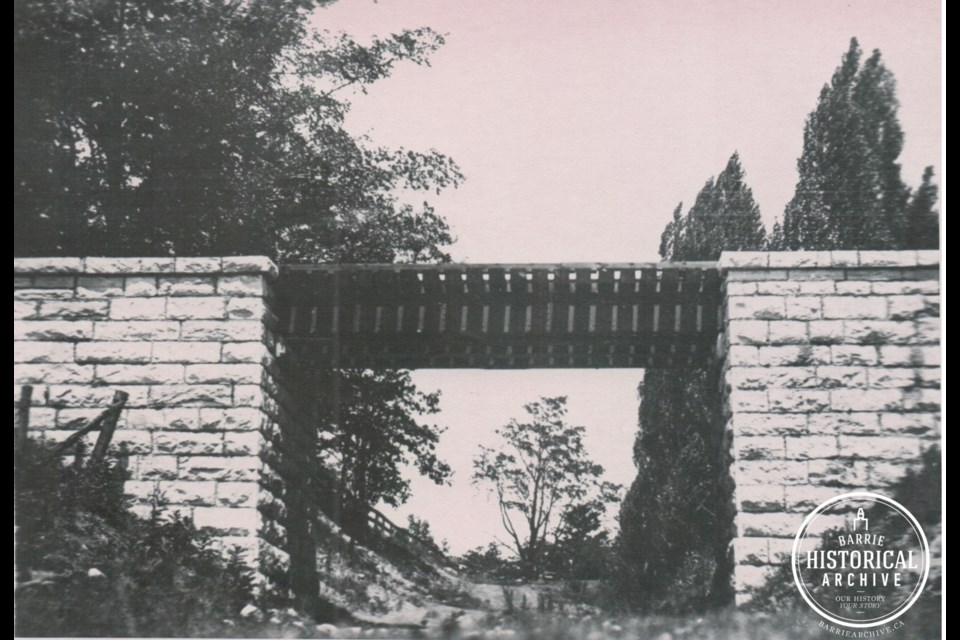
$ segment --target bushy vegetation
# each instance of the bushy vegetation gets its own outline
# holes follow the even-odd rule
[[[243,608],[252,602],[252,576],[236,553],[224,558],[206,533],[197,529],[189,519],[155,509],[147,519],[139,518],[130,511],[123,494],[124,466],[115,459],[100,464],[63,466],[49,442],[33,441],[15,458],[16,557],[18,577],[15,589],[15,634],[25,636],[230,636]]]
[[[502,553],[500,547],[497,543],[491,542],[485,547],[479,546],[468,551],[456,559],[461,570],[470,579],[479,582],[512,581],[523,578],[523,568],[517,559],[505,557]]]

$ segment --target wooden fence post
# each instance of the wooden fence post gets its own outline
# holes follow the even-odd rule
[[[31,385],[23,385],[21,389],[20,397],[18,402],[15,425],[15,452],[18,457],[25,452],[29,442],[29,422],[33,388]]]
[[[29,444],[29,415],[32,398],[33,387],[29,385],[22,386],[17,408],[15,424],[15,483],[17,489],[22,489],[24,466],[27,462],[24,456]],[[19,550],[15,550],[15,565],[17,582],[25,582],[31,580],[31,573]],[[15,525],[15,544],[20,538],[20,515],[15,503],[14,513]]]

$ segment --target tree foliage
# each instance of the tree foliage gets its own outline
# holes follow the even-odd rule
[[[633,450],[638,473],[621,504],[618,555],[622,566],[615,577],[624,606],[649,611],[694,611],[726,599],[729,570],[727,555],[730,522],[727,469],[721,454],[720,398],[716,392],[716,379],[703,370],[646,370],[640,388],[639,427]],[[679,204],[661,239],[661,257],[666,260],[716,260],[723,250],[758,250],[767,245],[758,207],[747,184],[738,155],[734,152],[721,174],[708,180],[685,216]]]
[[[914,192],[907,210],[907,218],[903,238],[903,249],[934,249],[939,247],[939,212],[937,208],[938,194],[938,188],[933,182],[933,167],[927,167],[924,172],[920,187]]]
[[[558,577],[574,580],[594,580],[606,578],[612,568],[611,558],[612,552],[610,533],[605,527],[603,521],[605,506],[601,500],[596,499],[576,504],[567,509],[547,549],[545,564],[546,568]]]
[[[401,192],[425,194],[458,184],[463,177],[454,162],[439,152],[381,148],[345,130],[349,99],[405,63],[425,65],[444,39],[430,28],[418,28],[362,43],[344,34],[330,34],[310,26],[322,20],[321,1],[120,0],[63,2],[20,0],[15,5],[15,252],[20,255],[129,255],[264,254],[285,262],[377,262],[449,260],[443,248],[453,241],[447,225],[428,203],[414,209]],[[322,428],[330,430],[328,444],[343,457],[340,501],[345,513],[359,513],[379,501],[402,503],[410,489],[398,469],[411,461],[438,483],[451,472],[433,453],[439,433],[411,416],[436,412],[436,394],[420,394],[404,372],[345,372],[325,377],[317,391],[329,413]]]
[[[729,572],[726,555],[730,521],[727,467],[721,456],[722,425],[718,425],[720,399],[715,390],[715,380],[704,370],[648,371],[640,385],[639,430],[633,447],[637,476],[625,496],[620,512],[620,536],[617,543],[622,566],[617,578],[626,607],[653,612],[679,612],[697,610],[723,602],[727,595],[725,587]]]
[[[458,184],[462,177],[456,165],[441,153],[382,149],[349,134],[344,127],[349,95],[388,75],[400,63],[426,64],[444,38],[428,28],[413,29],[362,45],[348,36],[324,33],[309,27],[310,11],[324,2],[267,0],[253,2],[197,0],[135,0],[56,2],[48,0],[17,0],[15,12],[15,249],[19,255],[70,255],[265,254],[281,260],[364,262],[445,258],[442,247],[452,241],[448,227],[427,202],[417,209],[398,201],[397,190],[431,191]]]
[[[758,206],[753,197],[752,191],[745,182],[745,174],[740,162],[739,154],[735,152],[719,175],[709,179],[699,193],[686,215],[682,216],[682,202],[674,210],[673,219],[666,227],[661,237],[660,253],[662,258],[676,261],[691,260],[717,260],[723,250],[735,251],[756,249],[764,246],[766,235]]]
[[[443,539],[438,543],[434,536],[430,523],[426,519],[420,518],[413,514],[407,516],[407,532],[416,539],[424,542],[440,550],[444,553],[449,553],[449,544],[447,540]]]
[[[885,67],[878,49],[862,62],[862,52],[855,37],[829,82],[821,91],[816,108],[808,117],[804,129],[803,151],[798,161],[799,178],[794,197],[786,206],[779,240],[782,249],[886,249],[937,248],[938,216],[935,208],[936,190],[931,184],[932,168],[925,170],[923,188],[911,197],[911,189],[903,182],[898,159],[903,147],[904,136],[898,117],[899,104],[893,74]]]
[[[406,371],[345,370],[328,374],[322,388],[330,390],[321,409],[320,440],[321,456],[331,454],[339,474],[339,510],[342,524],[351,532],[361,536],[365,533],[368,510],[381,502],[397,507],[410,497],[410,483],[401,475],[405,466],[412,465],[422,474],[438,484],[444,483],[452,472],[448,464],[437,457],[436,448],[442,430],[435,426],[422,423],[418,417],[438,413],[439,393],[423,393],[416,388]]]
[[[555,536],[579,505],[590,503],[602,507],[617,500],[618,486],[602,480],[604,468],[590,460],[583,443],[585,427],[569,425],[566,420],[566,397],[545,397],[524,406],[529,421],[519,422],[514,419],[496,431],[501,440],[498,448],[481,446],[479,455],[474,459],[474,483],[490,483],[496,494],[503,526],[509,536],[510,545],[519,558],[528,577],[538,577],[542,571],[549,536]]]

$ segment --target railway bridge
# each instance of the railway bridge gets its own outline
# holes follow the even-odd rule
[[[939,253],[934,251],[727,252],[715,263],[348,265],[277,266],[263,257],[155,258],[15,258],[15,384],[34,384],[32,426],[63,440],[108,405],[115,389],[129,394],[117,435],[131,457],[128,493],[145,501],[157,491],[227,542],[246,548],[266,587],[284,593],[309,590],[312,556],[310,476],[315,472],[315,424],[308,372],[331,368],[598,368],[701,367],[714,371],[724,402],[716,427],[724,430],[735,513],[730,541],[738,603],[789,555],[792,538],[807,511],[827,497],[851,490],[882,490],[903,475],[940,436],[940,350]]]

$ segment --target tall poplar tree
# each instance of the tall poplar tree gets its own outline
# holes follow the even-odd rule
[[[904,235],[904,249],[934,249],[939,247],[939,212],[937,208],[938,188],[933,182],[933,167],[927,167],[924,172],[921,185],[913,194],[907,213],[907,220]]]
[[[646,370],[640,386],[639,428],[633,450],[638,473],[621,506],[618,548],[622,569],[617,573],[625,606],[646,611],[673,611],[694,610],[721,603],[729,596],[729,568],[727,561],[730,519],[726,465],[722,455],[722,427],[717,421],[720,413],[715,381],[706,370]],[[720,175],[707,181],[685,216],[680,204],[662,236],[661,257],[666,260],[715,260],[723,250],[763,250],[767,240],[758,207],[745,179],[739,157],[735,152]]]
[[[764,246],[766,236],[759,209],[749,188],[744,181],[745,175],[736,151],[730,158],[724,170],[715,178],[708,180],[697,196],[695,202],[684,218],[680,218],[681,204],[674,212],[674,221],[668,225],[662,238],[661,255],[666,260],[717,260],[723,250],[735,251],[756,249]]]
[[[897,115],[899,106],[893,74],[886,68],[877,49],[865,60],[855,37],[828,84],[822,88],[817,105],[805,122],[803,149],[798,162],[799,177],[794,196],[785,209],[778,249],[867,249],[936,248],[935,233],[930,232],[932,218],[928,215],[917,221],[908,212],[911,197],[910,188],[902,181],[899,159],[905,137]],[[912,227],[922,223],[923,232],[917,233]]]

